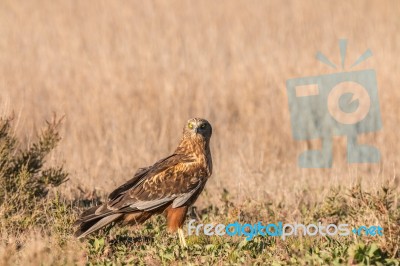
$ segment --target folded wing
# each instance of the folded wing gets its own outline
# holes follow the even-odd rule
[[[203,182],[207,175],[205,169],[199,169],[199,165],[193,159],[186,156],[187,155],[174,154],[158,162],[150,167],[139,170],[133,179],[128,182],[111,193],[107,205],[107,209],[120,212],[149,211],[157,209],[172,203],[174,208],[184,205],[193,196],[197,194],[196,192],[204,186]]]

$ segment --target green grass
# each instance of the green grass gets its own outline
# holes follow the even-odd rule
[[[155,217],[141,226],[131,227],[114,227],[98,232],[82,242],[85,250],[87,262],[94,265],[133,264],[178,264],[208,265],[221,264],[296,265],[300,264],[319,265],[336,265],[349,264],[372,265],[399,265],[399,233],[398,222],[400,218],[399,209],[393,209],[391,205],[391,189],[383,188],[375,193],[369,194],[359,187],[355,187],[350,190],[343,190],[342,194],[334,190],[324,201],[313,206],[306,204],[298,208],[304,212],[298,217],[298,221],[316,223],[322,220],[340,223],[348,223],[352,226],[371,225],[371,217],[375,218],[376,223],[384,227],[384,236],[380,237],[353,236],[339,237],[289,237],[285,240],[275,237],[266,237],[258,236],[249,242],[242,237],[192,235],[187,237],[188,249],[181,248],[177,237],[165,232],[165,219],[161,216]],[[240,207],[240,211],[230,202],[226,202],[225,206],[221,208],[213,206],[197,211],[198,223],[227,223],[239,220],[254,223],[258,221],[271,222],[277,222],[276,217],[283,217],[282,222],[289,222],[283,216],[286,208],[279,204],[254,204],[250,200]],[[353,195],[350,191],[359,191]],[[265,217],[265,212],[271,213]],[[342,212],[344,206],[348,207]]]

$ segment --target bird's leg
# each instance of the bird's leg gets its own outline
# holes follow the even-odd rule
[[[178,208],[172,208],[172,205],[165,210],[167,221],[167,225],[168,231],[173,232],[177,232],[182,247],[187,247],[187,246],[182,228],[186,215],[188,206],[176,207]]]
[[[183,230],[181,228],[177,228],[179,229],[177,230],[181,246],[187,248],[187,246],[184,235]]]

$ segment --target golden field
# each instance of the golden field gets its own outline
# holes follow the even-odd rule
[[[400,16],[400,3],[396,1],[268,1],[8,1],[0,1],[0,113],[4,116],[14,113],[15,134],[27,145],[34,139],[36,132],[53,113],[66,116],[60,128],[62,140],[48,159],[49,164],[64,164],[70,180],[58,188],[63,198],[69,200],[97,195],[103,199],[109,191],[130,178],[137,168],[149,165],[172,152],[179,141],[182,129],[189,117],[207,118],[213,126],[212,149],[214,172],[197,204],[200,209],[210,205],[221,206],[221,195],[225,189],[229,192],[232,202],[241,208],[243,202],[283,204],[288,220],[299,218],[298,208],[302,202],[320,202],[328,195],[331,188],[341,185],[343,192],[359,181],[367,191],[374,191],[388,182],[394,187],[394,208],[398,209],[400,158],[399,126],[400,122],[400,90],[396,87],[400,82]],[[307,148],[307,143],[292,140],[286,85],[286,79],[337,72],[314,59],[319,50],[340,66],[338,40],[348,38],[346,63],[347,67],[369,48],[374,55],[353,69],[358,70],[373,68],[377,74],[383,130],[360,137],[364,142],[375,145],[381,151],[382,159],[378,164],[346,164],[345,137],[334,137],[334,163],[332,169],[299,169],[296,157]],[[37,251],[27,248],[14,255],[20,262],[47,259],[47,255],[31,255]],[[47,246],[48,237],[38,236],[34,249]],[[74,263],[87,263],[82,255]],[[58,264],[55,259],[43,263]],[[76,248],[74,240],[67,245]],[[319,146],[316,140],[311,146]]]

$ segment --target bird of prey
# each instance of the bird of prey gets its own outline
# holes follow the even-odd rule
[[[177,232],[182,246],[186,246],[182,228],[188,208],[195,202],[212,173],[212,161],[210,149],[210,140],[212,133],[212,127],[207,120],[199,118],[188,119],[183,130],[183,136],[178,146],[172,155],[158,161],[154,165],[143,168],[139,168],[131,179],[110,193],[107,200],[104,204],[93,207],[83,212],[75,224],[78,228],[75,234],[78,238],[82,238],[113,222],[127,224],[141,224],[153,215],[164,213],[167,221],[167,228],[169,232]]]

